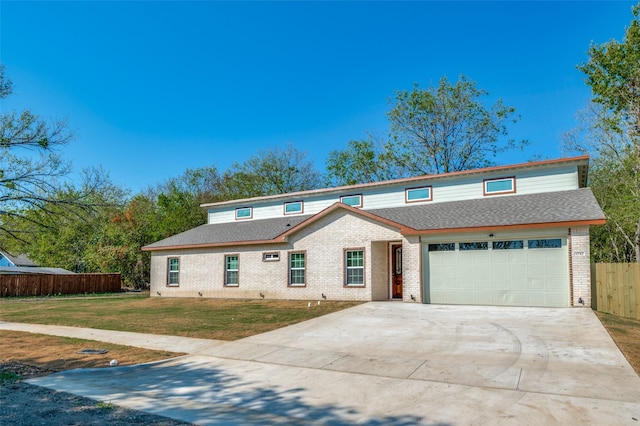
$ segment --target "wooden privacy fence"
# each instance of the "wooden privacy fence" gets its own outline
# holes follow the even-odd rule
[[[0,297],[33,296],[42,296],[64,294],[107,293],[121,292],[121,281],[120,274],[74,274],[70,275],[36,274],[0,274]]]
[[[598,311],[608,313],[622,317],[636,319],[640,319],[640,263],[599,263],[591,265],[592,308]]]

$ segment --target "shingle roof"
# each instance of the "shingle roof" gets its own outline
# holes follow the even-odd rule
[[[419,231],[522,225],[603,220],[605,217],[589,187],[574,190],[521,195],[487,197],[479,199],[424,204],[382,209],[368,210],[367,213]],[[149,245],[144,249],[156,250],[160,249],[204,245],[218,245],[272,240],[312,217],[311,215],[258,220],[251,220],[217,224],[206,224]]]
[[[589,187],[574,190],[522,195],[488,197],[477,199],[427,204],[394,208],[372,210],[368,212],[418,230],[457,229],[461,228],[535,224],[597,220],[606,218]]]
[[[34,262],[29,259],[26,255],[22,254],[15,256],[5,251],[0,250],[0,255],[5,257],[17,267],[33,267],[38,266]]]
[[[61,268],[34,267],[0,267],[0,275],[13,274],[44,274],[48,275],[53,274],[68,275],[75,274],[74,272]]]
[[[260,241],[271,240],[295,226],[311,216],[312,215],[306,215],[258,220],[250,220],[216,224],[206,224],[157,242],[151,244],[145,247],[145,249],[152,249],[156,248],[195,245],[220,244],[235,242]]]

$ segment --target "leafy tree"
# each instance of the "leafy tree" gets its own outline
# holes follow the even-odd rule
[[[594,151],[598,157],[591,184],[609,220],[615,227],[612,232],[618,240],[625,241],[634,248],[630,258],[640,263],[640,209],[637,204],[640,197],[640,3],[632,8],[633,19],[626,31],[622,42],[612,40],[601,45],[592,44],[589,50],[589,60],[577,67],[586,74],[586,82],[593,92],[593,101],[604,108],[597,123],[595,136],[605,143],[596,146]],[[614,257],[612,253],[609,258],[630,259],[629,255],[621,255],[619,244],[613,244],[613,249],[618,250]],[[608,135],[605,139],[600,137],[603,131]],[[614,193],[616,199],[607,198]],[[616,139],[615,149],[610,148]]]
[[[126,196],[126,192],[113,184],[105,172],[99,170],[84,173],[79,188],[68,186],[55,196],[62,199],[76,197],[86,191],[88,186],[92,188],[84,202],[91,203],[92,208],[88,209],[81,206],[65,206],[54,203],[47,204],[44,209],[31,209],[24,212],[24,217],[13,218],[13,225],[22,231],[22,239],[14,241],[13,247],[20,253],[27,253],[31,259],[44,266],[60,267],[76,272],[112,272],[101,270],[98,264],[91,260],[91,255],[112,211],[116,210]]]
[[[87,192],[65,191],[65,178],[70,171],[70,167],[60,156],[57,150],[69,142],[73,135],[64,121],[49,122],[26,110],[19,113],[14,111],[0,114],[0,234],[3,240],[24,238],[23,230],[12,225],[24,222],[17,219],[31,221],[34,225],[51,227],[56,222],[51,218],[61,215],[65,209],[88,208],[87,197],[92,188],[86,188]],[[5,75],[4,66],[0,65],[0,100],[12,94],[12,83]],[[44,213],[37,215],[26,214],[35,210]]]
[[[484,90],[478,89],[476,83],[462,75],[454,85],[444,76],[436,86],[423,91],[416,83],[411,91],[398,91],[391,103],[391,108],[387,115],[390,127],[390,139],[379,148],[370,140],[352,142],[346,151],[335,151],[330,154],[327,166],[329,177],[340,184],[359,183],[384,178],[396,178],[458,171],[490,166],[498,153],[523,147],[527,142],[503,138],[508,135],[507,124],[518,120],[513,107],[507,106],[500,99],[488,108],[481,102],[481,98],[489,94]]]
[[[591,44],[589,51],[589,60],[577,67],[586,74],[586,82],[591,88],[594,96],[593,101],[604,106],[616,114],[621,114],[622,118],[628,120],[630,125],[627,130],[636,136],[640,135],[640,3],[632,8],[633,19],[626,30],[623,42],[612,40],[601,45]]]
[[[185,231],[206,222],[206,212],[200,208],[201,204],[220,200],[220,193],[221,178],[216,168],[212,166],[196,169],[187,169],[181,176],[173,178],[162,184],[148,190],[145,196],[154,201],[157,226],[156,233],[160,239]]]
[[[637,216],[640,211],[640,176],[634,161],[634,148],[628,132],[623,130],[624,120],[597,104],[591,104],[588,108],[580,112],[578,116],[580,123],[578,127],[565,134],[563,143],[565,151],[592,155],[590,169],[590,186],[607,217],[607,224],[591,228],[591,247],[593,262],[633,262],[637,257],[637,247],[633,240],[637,227]]]
[[[387,150],[391,155],[392,160],[405,168],[410,175],[446,173],[483,167],[491,165],[496,154],[513,149],[521,145],[512,140],[501,142],[501,137],[508,134],[506,125],[508,121],[516,122],[515,109],[504,105],[500,99],[489,110],[479,101],[481,97],[488,95],[486,91],[476,88],[476,83],[462,75],[453,86],[444,76],[439,82],[438,86],[423,91],[416,84],[411,92],[405,91],[397,92],[393,106],[387,115],[390,122],[391,139]]]
[[[373,138],[369,137],[368,139],[356,140],[352,140],[348,142],[348,147],[344,150],[330,152],[327,162],[327,175],[330,185],[338,186],[343,185],[351,185],[388,180],[401,177],[402,173],[392,162],[388,161],[389,156],[386,152],[384,146]]]
[[[156,205],[148,198],[140,194],[135,196],[123,207],[111,212],[108,221],[103,222],[104,226],[94,236],[95,241],[91,251],[87,252],[87,258],[102,271],[109,272],[120,272],[126,284],[136,288],[146,288],[149,282],[150,264],[150,254],[141,251],[141,247],[163,238],[157,233],[158,224],[156,212]]]
[[[320,187],[322,183],[321,177],[311,161],[306,158],[307,154],[290,145],[285,148],[276,147],[260,152],[243,163],[234,163],[222,178],[219,199],[236,199],[279,194],[314,189]]]

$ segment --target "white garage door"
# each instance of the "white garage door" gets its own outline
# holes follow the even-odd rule
[[[425,255],[425,299],[426,303],[490,305],[569,307],[569,281],[566,237],[555,238],[516,238],[499,241],[473,239],[468,241],[435,243],[425,243],[423,249]]]

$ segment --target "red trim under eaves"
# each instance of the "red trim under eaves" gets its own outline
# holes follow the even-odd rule
[[[450,228],[421,230],[409,233],[403,233],[403,235],[425,235],[449,233],[480,232],[485,231],[491,231],[509,229],[529,229],[555,227],[569,227],[580,226],[603,225],[606,223],[606,219],[596,219],[592,220],[553,222],[537,223],[527,224],[506,225],[488,226],[472,227],[456,228]]]
[[[338,202],[337,202],[288,230],[275,238],[282,238],[286,239],[290,235],[302,229],[307,226],[316,222],[331,213],[339,209],[343,209],[355,214],[366,217],[372,220],[379,222],[397,229],[402,234],[406,233],[411,234],[419,231],[412,228],[390,220],[381,217],[364,210],[357,208]]]
[[[218,247],[223,247],[238,246],[251,245],[274,244],[287,242],[284,239],[277,237],[271,240],[260,240],[238,241],[233,242],[211,243],[196,244],[184,245],[164,246],[158,247],[142,247],[141,250],[144,251],[159,251],[181,249],[211,248]]]
[[[418,230],[381,217],[366,211],[337,202],[329,207],[270,240],[233,241],[229,242],[182,245],[155,247],[143,247],[141,251],[161,251],[181,249],[189,249],[223,247],[254,245],[260,245],[286,243],[290,235],[316,222],[331,213],[339,209],[343,209],[350,212],[370,219],[397,229],[399,233],[406,236],[413,235],[427,235],[449,233],[461,233],[491,231],[509,229],[530,229],[556,227],[568,227],[581,226],[602,225],[606,223],[605,219],[536,223],[527,224],[505,225],[436,229]]]
[[[256,240],[228,242],[184,245],[165,246],[159,247],[143,247],[142,251],[158,251],[182,249],[225,247],[247,245],[256,245],[286,243],[289,236],[294,233],[299,231],[305,227],[314,223],[340,208],[350,212],[370,219],[395,228],[402,234],[409,234],[413,235],[419,231],[414,229],[381,217],[360,209],[352,207],[342,203],[337,202],[272,239],[268,240]]]

